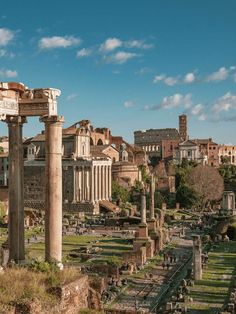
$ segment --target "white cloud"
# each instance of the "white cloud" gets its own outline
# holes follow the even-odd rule
[[[79,95],[76,93],[71,93],[73,94],[69,94],[66,98],[67,101],[69,101],[74,99]]]
[[[126,108],[130,108],[135,106],[134,102],[132,101],[125,101],[124,104],[125,109]]]
[[[7,46],[12,39],[14,38],[14,34],[11,30],[4,28],[0,28],[0,46]]]
[[[207,119],[207,115],[203,113],[202,114],[198,116],[198,119],[201,121],[205,121]]]
[[[202,104],[198,104],[194,106],[191,111],[193,115],[198,115],[202,113],[203,109],[203,105]]]
[[[229,70],[224,67],[221,67],[218,71],[214,72],[207,77],[206,80],[207,82],[216,81],[220,81],[225,80],[227,79],[229,74]]]
[[[151,110],[166,109],[170,109],[178,107],[189,108],[192,106],[192,96],[193,95],[189,94],[184,95],[177,93],[175,95],[169,96],[164,97],[161,102],[157,105],[153,105],[149,106],[147,105],[143,108],[146,110]]]
[[[165,75],[161,74],[162,75],[156,75],[153,80],[153,83],[157,83],[164,80],[165,79]]]
[[[0,58],[6,56],[7,52],[5,49],[0,49]]]
[[[105,57],[105,60],[109,63],[123,64],[124,63],[133,58],[139,56],[135,53],[133,53],[122,51],[120,51],[107,57]]]
[[[17,77],[18,74],[17,71],[13,70],[0,70],[0,77],[11,78]]]
[[[102,45],[101,43],[100,49],[101,51],[108,52],[113,50],[122,46],[122,41],[120,39],[116,38],[108,38]]]
[[[76,55],[77,57],[78,58],[87,57],[91,55],[92,53],[92,49],[84,48],[82,48],[82,49],[78,51]]]
[[[173,86],[177,84],[178,82],[178,78],[172,77],[167,77],[164,79],[164,83],[169,86]]]
[[[123,47],[127,48],[128,49],[149,49],[153,47],[155,45],[145,43],[145,40],[137,40],[135,39],[131,40],[123,41],[117,38],[109,38],[105,40],[105,42],[100,45],[100,49],[99,50],[103,52],[110,52],[118,48]]]
[[[236,95],[234,95],[229,92],[223,96],[219,98],[213,106],[212,109],[215,114],[219,114],[221,112],[226,112],[230,110],[231,109],[236,109]]]
[[[125,47],[130,48],[146,49],[150,49],[153,48],[154,45],[152,44],[146,44],[144,40],[129,40],[124,43]]]
[[[81,39],[73,36],[53,36],[51,37],[44,37],[40,39],[38,45],[41,50],[51,49],[58,48],[66,48],[72,46],[78,45],[81,43]]]
[[[194,106],[191,110],[191,114],[195,116],[197,116],[200,121],[205,121],[207,119],[207,115],[206,115],[204,106],[202,104],[198,104]]]
[[[170,76],[168,77],[164,74],[160,74],[162,75],[158,75],[154,77],[153,83],[157,83],[162,81],[164,83],[169,86],[173,86],[177,84],[178,82],[178,77],[172,77]]]
[[[195,81],[195,77],[194,73],[190,73],[192,72],[188,73],[187,73],[184,78],[184,83],[193,83]]]

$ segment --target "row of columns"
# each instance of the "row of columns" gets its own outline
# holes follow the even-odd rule
[[[45,116],[39,120],[45,124],[45,143],[46,147],[45,168],[45,180],[46,184],[45,191],[45,260],[50,261],[54,260],[61,261],[62,255],[62,124],[64,121],[63,117],[57,116]],[[13,260],[17,263],[25,259],[24,219],[24,186],[23,182],[24,174],[22,131],[22,125],[26,122],[26,118],[21,116],[7,116],[6,121],[8,125],[9,135],[9,224],[8,228],[9,260]]]
[[[92,165],[92,167],[88,166],[74,167],[74,198],[73,202],[77,203],[78,202],[93,202],[101,200],[109,200],[111,196],[111,165]]]
[[[109,200],[111,196],[111,166],[109,165],[94,165],[93,168],[92,172],[93,182],[92,187],[93,191],[92,192],[92,197],[91,201],[95,201],[96,202],[100,200]]]

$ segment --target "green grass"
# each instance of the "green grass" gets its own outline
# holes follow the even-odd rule
[[[117,262],[122,260],[122,253],[126,251],[131,250],[132,248],[131,244],[128,244],[127,240],[119,238],[111,237],[99,237],[92,235],[82,235],[78,236],[63,236],[63,255],[64,261],[68,257],[69,253],[82,247],[88,246],[101,248],[103,250],[93,255],[95,256],[94,260],[98,260],[111,262],[114,257],[116,258]],[[35,258],[43,260],[44,256],[44,242],[34,243],[30,244],[27,248],[27,255],[29,259]],[[69,258],[70,264],[83,264],[80,259],[74,258]],[[94,242],[99,241],[98,244]]]
[[[236,260],[236,242],[231,242],[227,243],[221,243],[215,248],[214,252],[209,252],[209,260],[207,265],[203,270],[203,276],[202,280],[196,281],[194,287],[191,288],[191,293],[190,295],[193,299],[193,303],[188,303],[188,308],[191,309],[191,313],[196,313],[197,310],[200,313],[213,313],[214,310],[223,306],[227,300],[230,292],[232,283],[231,282],[232,275],[236,274],[235,270]]]

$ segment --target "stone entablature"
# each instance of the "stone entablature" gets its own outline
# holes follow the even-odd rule
[[[0,83],[0,115],[3,119],[6,115],[17,116],[17,115],[24,116],[34,116],[53,115],[57,115],[57,97],[60,96],[60,90],[51,88],[27,89],[23,84],[11,83]]]

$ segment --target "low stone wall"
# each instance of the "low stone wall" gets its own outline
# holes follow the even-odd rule
[[[93,289],[90,285],[89,277],[84,275],[72,282],[62,287],[58,287],[54,288],[49,291],[52,294],[56,295],[58,298],[58,304],[54,307],[50,309],[50,313],[55,314],[78,314],[83,309],[89,309],[102,310],[101,294]],[[39,301],[35,300],[28,303],[22,304],[17,304],[14,306],[12,306],[6,314],[49,314],[48,310],[43,310]]]

